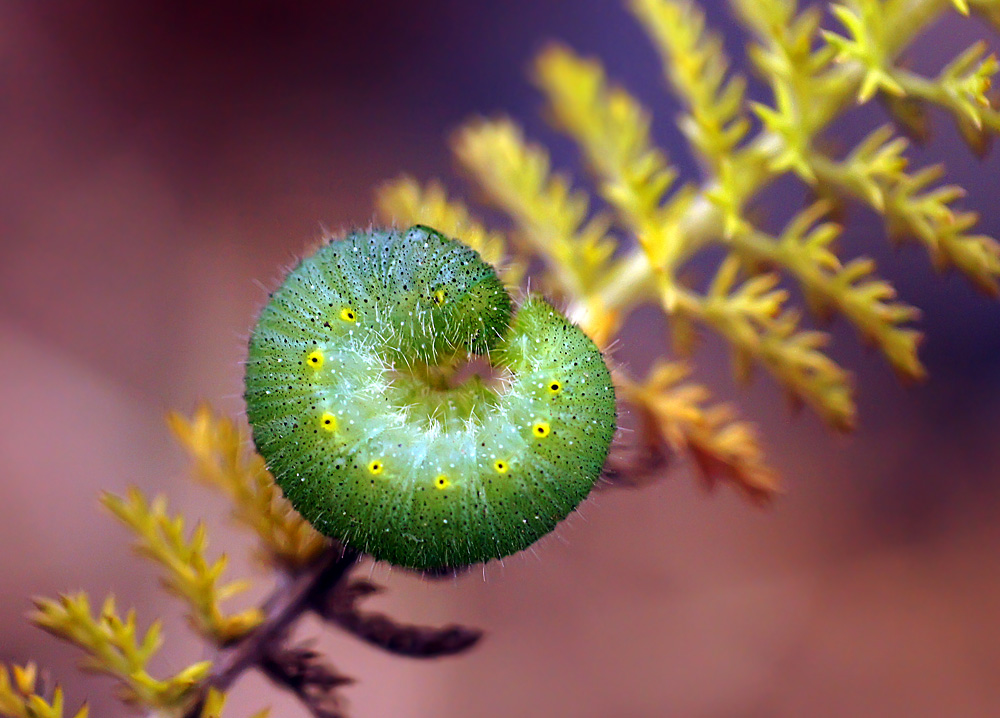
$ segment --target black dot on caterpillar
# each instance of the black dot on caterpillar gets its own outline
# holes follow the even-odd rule
[[[429,228],[417,226],[406,231],[376,230],[354,233],[324,246],[292,270],[262,311],[250,341],[245,396],[255,444],[292,505],[319,531],[380,560],[417,569],[454,567],[511,555],[550,532],[590,492],[605,462],[616,425],[615,398],[608,369],[599,350],[587,336],[539,296],[529,296],[516,308],[495,273],[472,249]],[[458,368],[474,354],[485,358],[502,379],[471,378],[454,382]]]

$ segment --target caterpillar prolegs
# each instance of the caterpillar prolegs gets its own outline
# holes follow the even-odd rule
[[[250,338],[245,395],[254,442],[292,505],[319,531],[380,560],[417,569],[454,567],[511,555],[553,530],[587,496],[602,470],[616,426],[615,396],[608,369],[595,343],[542,298],[530,295],[516,310],[495,272],[474,250],[427,227],[415,226],[407,231],[377,230],[358,232],[324,246],[292,270],[264,308]],[[461,382],[459,369],[471,355],[482,355],[493,369],[492,377],[473,375]]]

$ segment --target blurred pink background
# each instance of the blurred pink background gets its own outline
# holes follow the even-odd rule
[[[207,521],[215,550],[231,554],[230,577],[257,570],[254,590],[234,606],[266,596],[269,580],[246,559],[249,537],[227,522],[225,503],[184,479],[185,460],[161,421],[167,409],[190,410],[202,398],[238,417],[245,337],[256,312],[285,267],[326,229],[336,231],[372,221],[372,186],[403,171],[450,179],[445,134],[470,114],[507,111],[552,148],[558,163],[583,176],[569,145],[539,120],[539,100],[526,78],[531,55],[550,37],[606,59],[610,71],[656,112],[658,136],[686,172],[695,171],[672,121],[678,108],[662,89],[658,60],[629,15],[616,2],[324,3],[51,0],[44,3],[7,2],[0,5],[0,483],[0,661],[37,660],[65,686],[71,707],[88,697],[95,715],[122,715],[108,680],[75,671],[76,651],[24,623],[29,597],[80,589],[138,607],[142,625],[165,614],[168,640],[154,667],[165,673],[211,654],[187,631],[177,604],[157,588],[154,568],[129,553],[126,533],[97,506],[97,494],[132,484],[169,495],[172,507]],[[408,621],[468,622],[489,632],[481,646],[463,658],[423,663],[391,657],[311,623],[302,627],[357,684],[343,690],[354,716],[614,716],[983,716],[1000,714],[1000,564],[1000,311],[953,275],[937,278],[920,250],[889,251],[874,218],[857,211],[847,249],[874,253],[905,299],[925,309],[927,385],[906,389],[838,323],[836,355],[859,375],[860,431],[852,437],[832,436],[810,415],[793,416],[766,378],[745,392],[732,385],[720,343],[709,340],[697,355],[701,377],[760,421],[788,492],[769,510],[754,509],[728,489],[705,495],[688,465],[677,461],[663,481],[640,491],[603,491],[535,550],[453,579],[431,582],[377,565],[370,572],[391,590],[370,604]],[[1000,235],[997,155],[978,163],[961,145],[948,119],[937,114],[935,143],[916,155],[921,163],[944,159],[970,192],[966,205],[986,213],[983,230]],[[955,19],[918,45],[914,66],[931,71],[986,30]],[[272,704],[278,716],[304,716],[295,703],[252,674],[237,685],[225,715],[235,718]],[[660,332],[640,326],[649,313],[639,316],[615,357],[639,371],[667,348]],[[727,10],[716,2],[705,4],[735,56],[741,45]],[[845,143],[881,120],[867,107],[842,126]]]

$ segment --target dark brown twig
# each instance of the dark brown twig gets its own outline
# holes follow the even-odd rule
[[[285,647],[278,646],[263,657],[259,664],[262,671],[274,682],[294,692],[315,718],[347,718],[336,692],[336,688],[353,683],[352,679],[342,676],[332,667],[324,661],[322,655],[308,646]]]
[[[381,590],[378,586],[367,581],[354,581],[331,593],[324,602],[316,607],[317,613],[365,641],[394,654],[419,658],[432,658],[453,655],[467,650],[474,646],[482,636],[482,631],[458,625],[452,625],[439,628],[411,625],[398,623],[383,614],[361,611],[355,606],[358,601]]]
[[[358,559],[357,552],[335,545],[319,559],[315,565],[300,575],[291,583],[278,589],[267,601],[264,606],[267,616],[264,622],[231,648],[223,661],[219,662],[208,679],[202,684],[199,698],[184,715],[184,718],[199,718],[209,690],[213,688],[225,692],[246,669],[261,664],[265,657],[278,651],[288,631],[298,618],[332,590],[347,574]]]

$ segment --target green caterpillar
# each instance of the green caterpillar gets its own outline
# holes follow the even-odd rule
[[[594,342],[543,299],[530,295],[514,313],[510,298],[494,271],[474,250],[427,227],[415,226],[407,231],[377,230],[354,233],[324,246],[293,269],[264,308],[250,339],[245,396],[254,442],[292,505],[319,531],[380,560],[415,569],[456,567],[513,554],[553,530],[588,494],[602,470],[616,426],[615,396],[608,369]],[[454,386],[455,374],[472,354],[487,358],[496,376],[487,381],[476,375]]]

